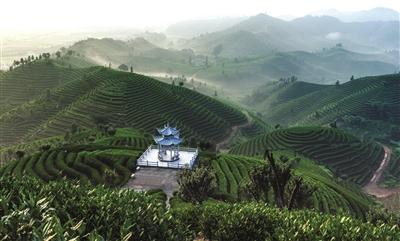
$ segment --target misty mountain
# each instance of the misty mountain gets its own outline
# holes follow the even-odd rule
[[[380,54],[366,54],[350,51],[340,46],[326,49],[316,52],[299,51],[277,52],[271,52],[255,34],[244,31],[232,31],[231,39],[224,39],[229,43],[233,43],[228,47],[233,55],[235,51],[240,51],[240,45],[250,44],[246,51],[257,57],[225,58],[209,58],[208,65],[205,65],[205,57],[187,49],[180,50],[160,48],[142,38],[138,38],[127,41],[116,40],[108,38],[102,39],[90,39],[78,42],[69,48],[75,52],[87,61],[103,66],[111,63],[112,67],[117,68],[121,63],[133,67],[134,71],[144,72],[165,73],[180,75],[184,74],[196,78],[208,80],[214,83],[232,88],[255,87],[264,83],[292,75],[297,76],[299,80],[317,83],[333,83],[337,80],[344,82],[349,80],[350,76],[380,75],[399,71],[399,53],[394,51]],[[262,46],[267,54],[262,55],[261,51],[257,52]]]
[[[322,10],[317,12],[312,13],[312,15],[325,15],[334,17],[339,19],[345,22],[360,22],[383,21],[400,21],[400,13],[392,9],[386,8],[373,8],[373,9],[361,11],[351,12],[342,12],[335,9]]]
[[[242,21],[248,17],[226,17],[224,18],[211,19],[203,20],[192,20],[179,22],[171,25],[165,30],[166,34],[174,37],[185,38],[189,38],[197,36],[203,34],[210,33],[223,30],[232,26]]]
[[[141,63],[134,60],[140,59],[142,61],[148,61],[146,65],[155,60],[160,63],[164,61],[171,62],[181,62],[187,60],[189,55],[191,55],[190,51],[166,49],[159,47],[142,38],[137,38],[127,41],[117,40],[110,38],[94,39],[96,38],[89,38],[89,39],[77,42],[69,48],[71,50],[81,54],[86,59],[96,64],[103,65],[108,65],[110,62],[114,67],[123,64],[138,65]]]
[[[355,22],[347,23],[333,17],[325,16],[318,17],[310,16],[295,19],[291,21],[286,21],[263,14],[259,14],[243,21],[225,30],[203,35],[193,38],[181,43],[180,47],[185,48],[192,48],[196,51],[202,54],[212,54],[215,46],[222,45],[223,47],[220,56],[233,58],[232,57],[254,56],[268,54],[279,51],[295,51],[300,50],[312,52],[320,50],[334,45],[340,43],[347,48],[353,51],[362,52],[375,52],[398,49],[399,35],[399,22],[367,22],[369,23]]]

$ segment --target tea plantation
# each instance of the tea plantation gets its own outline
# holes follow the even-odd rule
[[[223,139],[231,129],[231,127],[246,122],[246,116],[235,108],[209,97],[183,87],[166,84],[142,75],[117,71],[100,67],[75,70],[70,70],[57,67],[51,63],[43,63],[39,62],[25,67],[21,67],[0,76],[1,88],[8,100],[14,103],[14,99],[18,99],[19,105],[4,109],[0,114],[0,142],[7,145],[63,134],[74,123],[82,128],[91,128],[102,122],[114,123],[118,126],[130,126],[152,133],[155,127],[161,126],[167,122],[179,126],[183,136],[188,136],[201,140],[214,142]],[[25,95],[20,87],[29,85],[33,90],[31,95]],[[44,80],[53,81],[51,85],[46,82],[41,84]],[[33,75],[37,79],[31,79]],[[48,76],[42,80],[42,76]]]
[[[106,240],[193,240],[199,237],[199,233],[209,240],[233,241],[262,240],[381,240],[396,240],[400,233],[399,227],[394,224],[384,224],[379,221],[367,222],[344,215],[328,215],[308,210],[290,211],[273,208],[261,203],[248,203],[228,204],[212,202],[208,202],[201,205],[190,205],[180,208],[172,208],[167,210],[164,205],[164,201],[160,196],[126,190],[109,189],[101,186],[95,187],[83,184],[61,181],[55,181],[47,184],[29,177],[23,179],[7,176],[0,179],[0,212],[1,216],[0,233],[2,240]]]
[[[378,120],[394,123],[399,123],[400,119],[400,74],[392,74],[388,75],[365,77],[349,81],[343,84],[333,85],[319,85],[301,82],[288,83],[284,85],[266,86],[247,99],[247,104],[255,109],[264,115],[264,119],[269,123],[292,124],[300,124],[304,125],[328,123],[346,115],[356,115],[367,119]]]
[[[365,217],[366,213],[374,206],[374,202],[370,198],[363,194],[359,188],[353,184],[344,181],[340,181],[335,178],[329,170],[317,165],[313,161],[300,156],[301,160],[295,171],[296,174],[303,177],[305,181],[317,189],[313,194],[312,208],[319,211],[329,213],[337,213],[343,212],[360,217]],[[256,166],[266,162],[263,160],[244,156],[230,155],[220,155],[217,159],[212,161],[212,166],[216,174],[218,185],[218,191],[223,194],[227,194],[235,200],[240,196],[240,189],[245,183],[249,181],[249,171]],[[290,158],[294,157],[293,153],[285,152],[274,152],[276,157],[283,155]]]
[[[274,150],[290,150],[305,156],[322,164],[330,168],[335,175],[356,183],[362,185],[370,180],[375,170],[379,167],[384,155],[384,149],[379,145],[372,142],[363,142],[351,135],[335,128],[319,127],[291,127],[293,128],[281,129],[265,135],[261,135],[249,141],[234,147],[230,153],[240,155],[260,157],[264,153],[265,149]]]
[[[0,175],[11,175],[20,177],[24,177],[28,175],[37,177],[45,181],[51,181],[66,178],[72,180],[79,180],[82,182],[89,182],[95,185],[104,184],[111,186],[119,186],[125,184],[136,168],[136,160],[148,146],[152,142],[148,138],[144,138],[141,134],[134,130],[129,128],[119,128],[114,136],[101,136],[96,130],[90,130],[74,135],[70,143],[66,144],[58,143],[51,145],[47,144],[47,149],[37,149],[19,160],[11,160],[4,167],[0,169]],[[89,137],[91,137],[91,141],[88,141]]]

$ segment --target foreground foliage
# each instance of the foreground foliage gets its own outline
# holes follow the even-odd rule
[[[158,195],[153,195],[125,190],[110,189],[100,186],[95,187],[67,181],[53,181],[45,184],[37,179],[27,177],[22,180],[16,177],[1,177],[0,182],[0,234],[1,240],[63,240],[67,239],[102,240],[191,240],[201,234],[211,240],[395,240],[400,234],[400,228],[396,225],[382,223],[378,221],[374,224],[340,215],[335,216],[323,214],[307,210],[295,211],[272,208],[260,203],[244,203],[230,204],[211,202],[207,202],[201,205],[186,205],[181,208],[177,207],[167,210],[164,204],[164,199]]]

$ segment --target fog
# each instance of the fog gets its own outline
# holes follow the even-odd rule
[[[324,9],[336,9],[340,11],[355,11],[364,10],[376,7],[387,7],[400,11],[398,0],[354,0],[350,1],[344,0],[304,0],[300,1],[286,0],[257,0],[235,1],[224,0],[220,1],[207,0],[199,1],[178,0],[162,1],[151,0],[141,1],[119,0],[110,1],[98,0],[79,1],[75,0],[61,0],[57,1],[47,0],[32,1],[28,0],[2,1],[0,19],[0,35],[49,31],[84,31],[88,29],[123,28],[153,29],[165,27],[170,24],[183,20],[215,18],[230,16],[248,16],[263,13],[273,16],[301,16]]]

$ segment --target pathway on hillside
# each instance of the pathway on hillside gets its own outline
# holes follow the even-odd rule
[[[250,126],[252,123],[251,118],[247,111],[242,112],[246,115],[247,119],[246,123],[238,125],[233,126],[229,135],[225,139],[220,142],[216,144],[216,150],[218,151],[222,149],[228,145],[231,140],[235,137],[237,133],[241,128],[245,128]]]
[[[377,197],[378,198],[386,198],[392,195],[397,192],[400,192],[400,188],[383,188],[378,186],[378,184],[386,167],[388,166],[390,159],[391,155],[391,151],[390,148],[385,145],[381,144],[384,149],[384,153],[385,151],[384,157],[379,167],[375,172],[369,183],[365,186],[363,188],[364,191],[369,194]]]

